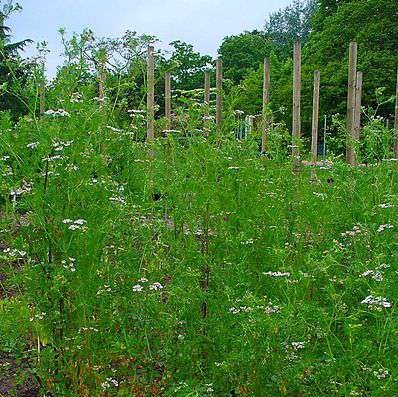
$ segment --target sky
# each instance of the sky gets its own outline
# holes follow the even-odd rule
[[[85,27],[93,30],[97,36],[118,37],[128,30],[155,35],[161,42],[156,45],[167,50],[167,44],[174,40],[181,40],[194,45],[194,49],[204,54],[216,56],[218,47],[225,36],[241,33],[245,30],[262,29],[266,18],[269,14],[292,3],[292,0],[18,0],[24,10],[14,15],[7,24],[13,29],[14,39],[30,38],[37,42],[46,41],[51,52],[48,56],[47,72],[51,77],[55,75],[56,67],[62,63],[62,48],[59,38],[58,29],[64,27],[68,33],[81,32]],[[35,44],[25,51],[27,56],[35,54]]]

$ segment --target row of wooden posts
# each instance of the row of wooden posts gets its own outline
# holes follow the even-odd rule
[[[357,70],[358,47],[356,42],[351,42],[349,48],[349,66],[348,81],[346,162],[354,166],[357,162],[355,148],[360,138],[361,120],[361,105],[363,74]],[[293,109],[292,132],[292,155],[298,159],[300,155],[298,145],[301,135],[301,91],[302,87],[301,68],[301,45],[299,41],[294,44],[293,61]],[[153,141],[154,135],[154,47],[149,45],[147,55],[147,141]],[[267,151],[267,133],[272,126],[272,122],[269,117],[269,109],[271,80],[269,59],[264,59],[263,94],[262,153]],[[320,88],[321,74],[317,69],[314,73],[313,102],[312,129],[311,158],[313,162],[317,162],[319,113]],[[222,122],[223,66],[222,59],[218,57],[216,63],[216,125],[220,126]],[[169,127],[171,124],[171,73],[165,73],[165,114]],[[398,158],[398,72],[397,81],[394,129],[395,133],[394,150],[395,158]],[[205,74],[204,89],[204,103],[209,106],[210,100],[210,74],[207,70]]]
[[[361,121],[361,105],[363,73],[357,70],[358,47],[356,42],[351,42],[349,48],[349,62],[347,108],[347,125],[346,162],[354,166],[357,162],[355,148],[360,139]],[[302,87],[301,70],[301,43],[297,41],[294,45],[293,58],[293,109],[292,132],[292,154],[296,159],[300,156],[298,144],[301,136],[301,91]],[[147,52],[147,141],[154,141],[154,113],[155,99],[154,58],[154,46],[149,46]],[[264,154],[267,149],[267,133],[273,125],[269,115],[270,91],[271,84],[270,65],[269,59],[264,59],[263,91],[263,112],[261,150]],[[313,162],[317,162],[320,88],[321,74],[318,70],[314,72],[313,103],[312,128],[311,156]],[[216,60],[216,125],[220,128],[222,121],[223,89],[223,63],[220,57]],[[171,73],[165,73],[165,115],[169,129],[171,125],[172,106],[171,102],[172,96]],[[394,127],[395,138],[394,143],[394,157],[398,160],[398,68],[397,70],[397,78]],[[206,71],[204,75],[204,102],[209,108],[211,87],[210,72]],[[104,67],[99,69],[99,96],[101,104],[105,98],[105,85],[106,75]],[[39,85],[39,105],[41,115],[45,110],[45,85],[43,80]]]

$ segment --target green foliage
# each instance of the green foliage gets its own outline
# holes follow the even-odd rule
[[[283,9],[271,14],[265,24],[265,36],[272,41],[274,50],[282,60],[292,56],[293,52],[293,44],[298,40],[304,43],[308,40],[312,29],[311,20],[317,8],[315,0],[294,0],[292,4]]]
[[[393,396],[396,388],[395,302],[398,298],[396,287],[397,235],[396,165],[388,161],[373,167],[354,169],[336,161],[332,169],[317,170],[318,183],[311,182],[309,170],[292,174],[292,163],[286,160],[288,135],[285,128],[277,124],[269,134],[270,153],[275,161],[259,155],[258,142],[252,137],[237,142],[227,127],[222,138],[212,122],[207,125],[208,140],[201,134],[192,134],[201,118],[193,104],[180,115],[183,131],[157,140],[152,146],[141,141],[146,127],[136,119],[126,128],[104,124],[109,107],[101,107],[86,94],[78,101],[65,98],[63,104],[69,115],[45,115],[37,123],[27,117],[15,125],[5,116],[2,120],[0,155],[2,206],[0,261],[6,288],[17,285],[20,296],[0,304],[2,345],[12,357],[20,354],[24,341],[28,347],[27,358],[34,364],[41,386],[41,395],[156,396],[199,396],[303,394],[316,397],[357,392]],[[368,295],[384,297],[386,306],[361,303]],[[19,277],[9,277],[19,263]],[[17,328],[11,321],[19,312]]]
[[[305,48],[303,62],[308,71],[306,80],[304,84],[309,87],[306,93],[310,93],[311,79],[310,70],[320,69],[321,73],[321,81],[322,87],[321,104],[322,112],[335,113],[344,113],[346,109],[347,78],[348,72],[348,45],[350,41],[356,40],[358,44],[358,70],[364,71],[363,103],[375,106],[374,91],[380,87],[386,87],[388,95],[395,95],[395,74],[398,57],[396,50],[398,46],[398,29],[395,18],[396,10],[396,4],[389,0],[378,0],[358,1],[354,0],[340,5],[333,14],[323,20],[322,29],[318,29],[314,26],[315,30]],[[393,112],[392,105],[387,105],[382,110],[384,116],[388,116]]]
[[[193,45],[177,40],[170,43],[170,45],[173,49],[171,55],[166,64],[173,74],[174,85],[176,89],[185,90],[190,90],[204,87],[203,86],[204,82],[203,72],[206,70],[212,69],[213,65],[213,61],[211,57],[207,55],[202,55],[194,50]]]
[[[4,111],[9,110],[12,114],[14,118],[27,112],[26,104],[27,98],[27,94],[23,87],[27,84],[28,76],[31,70],[32,66],[21,59],[19,52],[25,48],[32,41],[27,39],[17,42],[12,42],[11,37],[11,29],[5,23],[8,17],[12,14],[21,10],[21,5],[11,0],[6,2],[0,2],[1,9],[0,14],[0,84],[1,88],[0,93],[0,111]]]
[[[255,30],[251,32],[245,32],[239,35],[225,37],[219,49],[219,53],[223,60],[223,64],[225,71],[225,78],[231,79],[233,82],[238,83],[251,71],[257,69],[259,64],[260,64],[273,48],[270,40],[261,32]]]
[[[274,396],[395,396],[398,377],[396,331],[398,236],[397,164],[392,160],[392,132],[378,115],[393,102],[390,85],[375,90],[375,101],[365,96],[361,140],[355,146],[358,160],[367,166],[352,168],[339,160],[346,144],[345,119],[334,115],[333,136],[328,138],[330,161],[317,168],[300,167],[291,157],[289,124],[282,120],[290,118],[292,61],[286,55],[295,33],[306,37],[306,22],[302,27],[298,3],[273,17],[270,32],[282,32],[288,26],[287,35],[273,37],[280,51],[270,46],[270,39],[257,32],[229,37],[222,43],[226,65],[222,126],[215,126],[214,94],[208,106],[203,104],[203,71],[212,60],[181,41],[174,42],[171,57],[157,51],[155,62],[157,116],[163,114],[163,73],[170,70],[174,77],[173,120],[155,117],[155,142],[146,143],[146,47],[157,39],[131,31],[116,39],[98,38],[89,30],[68,37],[61,29],[66,59],[53,82],[46,86],[47,112],[37,117],[38,83],[42,81],[46,44],[39,45],[39,56],[24,88],[17,76],[12,82],[14,96],[24,93],[29,114],[14,121],[10,112],[0,113],[0,382],[10,376],[6,366],[19,364],[20,383],[37,378],[41,396],[159,397]],[[355,29],[342,23],[351,9],[359,38],[376,41],[377,21],[366,20],[368,31],[359,27],[359,15],[372,11],[373,0],[366,3],[347,3],[333,9],[325,29],[317,28],[305,46],[303,121],[310,114],[311,78],[314,67],[323,66],[336,81],[346,79],[346,66],[332,56],[324,35],[327,28],[336,49],[339,45],[338,28],[328,26],[332,20],[340,23],[343,36]],[[260,155],[264,45],[271,62],[272,87],[266,153]],[[246,127],[245,114],[257,115],[252,131],[240,139],[235,138]],[[246,47],[256,49],[235,70],[231,67]],[[99,98],[98,80],[106,69],[105,98]],[[332,101],[335,93],[325,77],[323,89]],[[343,91],[334,105],[344,103]]]

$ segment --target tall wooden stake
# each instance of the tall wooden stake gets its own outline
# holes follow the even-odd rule
[[[210,72],[206,70],[205,75],[204,94],[204,102],[206,106],[209,106],[210,104],[210,90],[211,86],[210,77]]]
[[[263,89],[263,111],[262,140],[262,144],[261,149],[262,153],[266,152],[267,144],[267,134],[269,126],[269,111],[268,106],[269,108],[270,90],[270,63],[268,59],[264,59],[264,66]]]
[[[396,93],[395,112],[394,132],[395,134],[394,151],[395,159],[398,159],[398,68],[397,70],[397,80]]]
[[[355,155],[353,145],[353,141],[355,138],[355,124],[355,93],[356,87],[357,65],[357,42],[351,42],[349,49],[349,61],[348,84],[347,109],[347,130],[346,153],[346,160],[348,164],[355,165]]]
[[[319,106],[320,84],[320,71],[315,71],[314,74],[313,102],[312,128],[312,143],[311,148],[313,166],[315,166],[317,161],[318,147],[318,139],[319,117]]]
[[[354,131],[353,138],[355,142],[355,146],[359,142],[360,137],[361,123],[361,114],[362,96],[362,92],[363,72],[358,71],[356,76],[355,99],[354,125]],[[354,146],[354,153],[353,151],[354,159],[354,166],[357,162],[357,158]]]
[[[297,157],[300,155],[298,146],[301,133],[301,43],[297,41],[294,45],[294,62],[293,85],[293,117],[292,140],[292,146],[293,144],[292,153],[293,157]]]
[[[166,72],[165,77],[165,116],[167,120],[167,128],[170,129],[171,123],[171,74]]]
[[[222,60],[220,57],[217,59],[216,68],[216,118],[216,123],[218,127],[221,125],[222,119],[222,98],[223,72],[222,68],[223,64]]]
[[[154,46],[148,46],[147,55],[147,141],[154,141]]]

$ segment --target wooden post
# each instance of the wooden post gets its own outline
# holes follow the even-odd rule
[[[147,55],[147,141],[154,141],[154,46],[148,46]]]
[[[220,56],[217,60],[216,65],[216,92],[217,90],[216,97],[216,123],[218,127],[220,127],[222,120],[222,96],[223,74],[222,67],[223,63],[221,58]]]
[[[249,117],[249,138],[253,132],[254,128],[254,117],[255,116],[251,115]]]
[[[210,78],[210,72],[206,70],[205,75],[204,94],[204,102],[206,106],[209,106],[210,104],[210,89],[211,85]]]
[[[318,147],[318,138],[319,116],[319,106],[320,84],[320,71],[315,71],[314,74],[313,102],[312,128],[312,142],[311,149],[313,166],[315,166],[317,161]]]
[[[347,129],[346,152],[346,160],[348,164],[353,165],[355,164],[355,156],[353,146],[353,141],[355,138],[354,133],[355,113],[355,93],[356,87],[357,65],[357,42],[351,42],[349,49],[349,61],[348,84],[347,107]]]
[[[361,112],[362,96],[362,92],[363,72],[358,71],[356,76],[355,99],[354,125],[353,134],[353,138],[356,144],[358,143],[360,138],[361,122]],[[354,148],[353,154],[353,158],[354,166],[357,162],[357,158],[355,150],[355,146]]]
[[[300,155],[298,146],[301,133],[301,43],[297,41],[294,45],[294,61],[293,84],[293,117],[292,140],[292,153],[293,157],[297,157]]]
[[[167,128],[170,129],[171,123],[171,74],[166,72],[165,77],[165,116],[167,120]]]
[[[262,142],[261,151],[262,153],[266,152],[267,144],[267,131],[269,127],[269,111],[268,106],[269,108],[270,88],[270,63],[268,59],[264,59],[264,67],[263,90],[263,107],[262,138]]]
[[[398,159],[398,68],[397,71],[397,80],[396,93],[395,112],[394,130],[395,138],[394,147],[394,151],[395,159]]]

